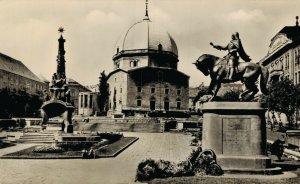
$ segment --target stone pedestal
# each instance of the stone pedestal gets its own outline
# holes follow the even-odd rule
[[[70,104],[69,106],[69,103],[66,107],[66,110],[63,115],[65,132],[68,133],[73,133],[72,117],[72,113],[73,113],[75,108]]]
[[[217,154],[217,161],[224,171],[235,172],[244,172],[262,173],[269,174],[271,163],[271,159],[267,157],[266,138],[266,124],[264,116],[265,110],[259,102],[209,102],[204,104],[203,111],[204,115],[203,122],[203,126],[202,143],[203,149],[212,149]]]

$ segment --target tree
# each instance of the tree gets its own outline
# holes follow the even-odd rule
[[[276,82],[272,83],[269,89],[270,92],[267,98],[267,102],[269,105],[269,110],[272,110],[282,112],[286,114],[289,122],[289,126],[292,127],[293,120],[293,116],[295,112],[297,105],[297,99],[296,101],[297,95],[297,89],[293,83],[293,82],[288,79],[283,79],[283,80]]]
[[[42,98],[41,94],[29,94],[24,90],[19,90],[4,88],[5,89],[0,89],[0,118],[10,118],[11,116],[18,117],[23,117],[28,116],[26,117],[31,117],[36,114],[37,114],[37,112],[40,108],[42,104]]]
[[[208,92],[208,87],[204,86],[202,86],[197,89],[199,89],[198,93],[193,100],[193,105],[194,107],[198,100],[202,97],[202,96],[210,94]]]
[[[238,90],[230,89],[230,90],[226,92],[222,98],[223,101],[234,101],[232,102],[236,101],[239,101],[240,99],[239,100],[239,96],[241,92],[242,91]]]
[[[102,113],[106,112],[108,108],[107,109],[107,105],[109,94],[108,90],[107,75],[106,76],[105,71],[103,71],[100,73],[99,82],[99,88],[98,105],[101,113]]]

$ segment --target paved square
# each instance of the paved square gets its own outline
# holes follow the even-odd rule
[[[140,139],[115,158],[110,158],[91,160],[82,160],[78,159],[74,160],[70,160],[66,159],[62,160],[44,160],[0,159],[0,184],[16,183],[31,184],[58,184],[56,183],[71,184],[96,183],[98,184],[117,183],[130,183],[134,182],[135,174],[138,163],[144,159],[148,158],[157,159],[163,159],[171,161],[180,161],[185,160],[190,153],[193,147],[189,146],[192,137],[189,135],[166,133],[129,133],[124,133],[125,136],[132,136],[139,137]],[[12,148],[6,148],[0,151],[0,155],[9,152],[5,149],[17,150],[19,146],[26,147],[26,145],[18,145],[18,147]]]

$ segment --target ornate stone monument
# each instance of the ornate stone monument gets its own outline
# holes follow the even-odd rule
[[[64,30],[61,26],[58,31],[61,33],[59,40],[58,38],[59,46],[57,60],[57,71],[53,75],[51,84],[50,89],[50,96],[48,91],[44,91],[44,102],[41,108],[42,121],[42,125],[46,125],[49,119],[50,118],[59,116],[63,116],[62,131],[69,133],[73,133],[72,116],[74,109],[73,105],[70,102],[70,91],[68,85],[66,81],[65,68],[65,59],[64,54],[65,56],[64,44],[65,40],[62,35]]]
[[[257,102],[209,102],[204,104],[203,113],[204,114],[203,121],[203,128],[202,143],[203,149],[210,149],[214,150],[217,156],[218,163],[224,171],[231,172],[244,172],[266,174],[278,173],[278,168],[271,168],[271,159],[267,157],[266,138],[266,124],[264,116],[265,110],[261,103]]]
[[[211,96],[210,101],[204,104],[203,110],[202,149],[213,149],[217,156],[218,163],[225,172],[240,172],[266,174],[273,174],[281,172],[281,168],[271,168],[271,159],[267,157],[266,134],[266,123],[264,114],[266,110],[261,102],[250,102],[258,91],[256,83],[260,75],[260,88],[263,94],[267,94],[268,70],[262,66],[248,62],[235,63],[233,75],[231,72],[231,77],[227,77],[232,69],[232,65],[229,61],[231,57],[231,50],[235,51],[234,55],[239,55],[238,46],[233,43],[230,47],[222,47],[221,51],[228,49],[229,54],[223,58],[219,58],[215,56],[205,54],[199,57],[195,64],[198,69],[205,75],[210,75],[211,81],[209,88],[209,92]],[[240,98],[242,102],[223,102],[225,101],[214,102],[218,91],[222,83],[229,83],[239,81],[244,83],[246,89],[241,93]],[[221,46],[216,46],[211,43],[216,49]]]

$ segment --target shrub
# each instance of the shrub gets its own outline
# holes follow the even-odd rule
[[[202,152],[201,146],[198,149],[194,150],[190,155],[186,161],[181,162],[177,164],[167,161],[161,160],[157,161],[150,159],[145,160],[141,162],[138,166],[137,170],[136,179],[138,181],[147,181],[151,180],[155,178],[161,178],[186,176],[203,175],[211,175],[218,176],[223,174],[223,170],[221,168],[216,162],[216,156],[212,150],[205,150]]]
[[[174,170],[175,172],[174,171],[174,176],[178,177],[183,176],[194,176],[195,174],[195,172],[193,171],[191,163],[188,161],[183,161],[181,162],[180,162],[176,165]]]
[[[150,159],[148,159],[143,161],[139,164],[137,169],[136,180],[141,181],[147,181],[151,180],[155,178],[164,178],[172,176],[172,171],[171,167],[172,167],[170,162],[161,160],[157,162],[157,161]]]
[[[56,146],[61,148],[67,151],[80,151],[84,149],[89,149],[92,145],[93,147],[94,142],[77,142],[73,141],[75,142],[61,142],[56,144]]]
[[[51,145],[42,145],[44,146],[39,146],[35,148],[34,148],[33,152],[38,153],[61,153],[65,151],[63,148]]]
[[[16,127],[16,120],[12,119],[0,119],[0,128],[8,130],[10,126],[11,127]]]
[[[98,134],[102,139],[106,139],[111,143],[117,141],[123,137],[123,134],[117,133],[112,133],[114,132],[109,133],[105,132],[106,133],[98,133]]]

